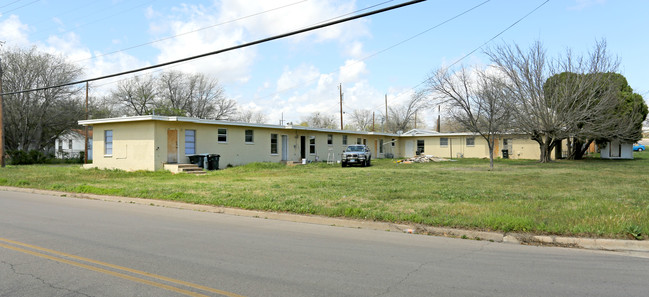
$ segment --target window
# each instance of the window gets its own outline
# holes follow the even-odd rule
[[[361,138],[357,138],[357,140],[356,144],[361,144],[362,142],[361,143]]]
[[[245,143],[253,143],[254,141],[254,137],[253,130],[245,130]]]
[[[444,138],[440,138],[440,146],[443,147],[447,147],[448,145],[448,138],[442,137]]]
[[[391,146],[394,147],[395,147],[396,139],[392,139],[391,142]]]
[[[69,142],[68,143],[69,149],[72,149],[73,145],[73,140],[71,139],[67,141]]]
[[[385,140],[381,139],[379,141],[379,153],[383,153],[383,149],[384,141]]]
[[[327,144],[329,145],[333,145],[333,136],[332,134],[328,134],[327,137]]]
[[[195,130],[191,130],[187,129],[189,130],[185,130],[185,155],[191,155],[196,153],[195,146],[195,140],[196,132]]]
[[[217,141],[220,143],[226,143],[227,141],[227,129],[223,128],[219,128],[218,131]]]
[[[58,150],[61,151],[63,150],[62,147],[63,140],[59,139],[58,142]]]
[[[271,154],[277,154],[278,152],[278,135],[276,134],[271,134],[271,146],[270,148]]]
[[[113,131],[111,130],[105,130],[104,133],[104,140],[105,146],[104,145],[105,152],[104,150],[104,155],[111,156],[113,151]]]
[[[342,138],[342,143],[343,145],[347,145],[348,141],[347,143],[348,136],[347,135],[343,135]]]
[[[475,145],[475,138],[473,137],[467,137],[466,140],[466,146],[471,146],[471,147]]]
[[[309,150],[310,154],[314,154],[316,153],[315,136],[310,136],[310,146]]]
[[[424,151],[424,140],[417,140],[417,150],[419,154],[423,153]]]

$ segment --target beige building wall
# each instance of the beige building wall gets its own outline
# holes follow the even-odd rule
[[[93,162],[90,167],[94,167],[102,169],[119,169],[131,171],[138,170],[156,170],[154,155],[155,150],[153,132],[153,122],[125,122],[123,123],[97,124],[93,126],[94,133],[93,142]],[[112,130],[112,153],[106,153],[105,138],[105,131]]]
[[[356,144],[358,138],[369,146],[373,153],[373,158],[381,158],[385,156],[385,150],[382,154],[379,145],[382,138],[385,144],[391,139],[385,136],[349,134],[337,132],[326,132],[280,128],[249,127],[192,123],[156,121],[156,169],[161,169],[164,163],[168,161],[168,130],[176,130],[178,137],[178,163],[188,163],[189,159],[185,153],[185,137],[187,129],[195,131],[195,154],[220,154],[219,167],[224,168],[229,165],[236,166],[256,162],[278,162],[285,161],[302,162],[302,148],[304,145],[304,158],[309,161],[327,161],[330,156],[335,163],[340,160],[341,154],[349,144]],[[277,134],[277,153],[271,153],[271,138],[273,134]],[[225,129],[226,141],[219,141],[218,129]],[[246,130],[252,130],[253,142],[246,142]],[[343,144],[343,138],[346,134],[347,138],[347,145]],[[312,138],[314,142],[312,151]],[[331,144],[328,142],[331,136]]]
[[[286,127],[215,121],[202,122],[162,117],[162,120],[149,118],[96,120],[92,125],[94,130],[93,144],[94,152],[93,163],[85,166],[106,169],[139,170],[162,170],[165,163],[188,163],[186,137],[191,130],[194,136],[194,154],[220,154],[219,167],[224,168],[229,165],[236,166],[256,162],[277,162],[286,161],[301,162],[303,158],[309,161],[340,161],[341,155],[348,145],[365,144],[371,149],[373,159],[390,157],[405,158],[414,156],[418,148],[418,141],[423,141],[424,154],[447,158],[488,158],[489,154],[487,142],[480,136],[467,133],[453,133],[436,135],[404,136],[307,128],[299,126]],[[494,157],[501,158],[503,149],[509,149],[509,159],[538,159],[540,155],[538,144],[524,135],[510,135],[497,138]],[[105,134],[107,130],[112,131],[112,153],[106,153]],[[277,135],[276,153],[271,151],[271,143],[272,135]],[[252,131],[252,141],[246,141],[247,130]],[[219,129],[224,129],[224,139],[219,140]]]

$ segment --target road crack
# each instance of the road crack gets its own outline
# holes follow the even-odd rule
[[[491,242],[484,242],[484,244],[480,245],[479,249],[473,250],[453,257],[428,261],[421,263],[419,266],[405,274],[403,277],[393,284],[387,287],[384,292],[375,295],[376,297],[383,296],[390,296],[392,289],[398,287],[411,277],[413,275],[417,273],[424,267],[431,264],[436,263],[440,263],[448,261],[451,261],[455,259],[464,258],[473,254],[483,251],[485,247],[492,244]]]
[[[51,283],[49,283],[44,279],[40,277],[30,273],[20,272],[16,269],[17,264],[10,263],[5,261],[0,261],[0,263],[4,264],[4,265],[8,266],[12,273],[16,275],[29,277],[33,279],[38,281],[44,285],[52,289],[58,290],[62,290],[75,294],[82,295],[80,296],[92,297],[92,296],[81,292],[62,287],[59,287]]]

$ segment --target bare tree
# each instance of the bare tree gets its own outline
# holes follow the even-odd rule
[[[351,115],[351,119],[352,127],[359,131],[371,131],[372,127],[373,116],[371,110],[363,109],[359,110],[354,110]]]
[[[336,119],[334,115],[326,115],[319,112],[313,112],[312,114],[304,118],[303,119],[304,125],[315,128],[336,129]]]
[[[120,81],[117,86],[117,89],[111,92],[111,96],[116,103],[121,104],[126,114],[131,115],[146,115],[151,114],[152,110],[156,107],[156,94],[154,81],[151,76],[145,75],[147,76],[135,76],[135,77]]]
[[[260,124],[265,123],[268,121],[267,116],[263,112],[251,110],[252,109],[243,109],[245,110],[241,110],[236,114],[237,115],[231,119],[234,121],[250,123],[258,123]]]
[[[188,84],[190,89],[189,96],[189,102],[186,106],[186,115],[191,117],[220,119],[230,116],[236,112],[236,101],[225,99],[224,91],[223,89],[215,78],[208,77],[202,74],[195,74],[191,76],[190,75]],[[234,104],[231,107],[221,103],[223,101],[227,101]]]
[[[440,102],[450,106],[450,116],[453,121],[458,123],[467,130],[481,136],[488,144],[490,163],[490,169],[493,169],[494,148],[496,138],[507,131],[511,123],[511,108],[508,102],[508,96],[504,81],[495,75],[489,75],[483,70],[477,69],[472,73],[464,67],[453,73],[445,68],[440,69],[427,80],[430,90]]]
[[[172,115],[185,116],[191,102],[191,94],[196,83],[192,79],[188,79],[187,75],[179,71],[165,71],[156,78],[156,91],[157,99],[156,105],[157,113],[168,115]]]
[[[388,108],[389,112],[388,122],[386,124],[386,132],[396,133],[400,131],[404,132],[413,128],[415,123],[415,115],[419,112],[426,110],[430,105],[430,101],[427,97],[427,90],[423,89],[415,92],[407,102],[402,105],[390,107]],[[420,124],[424,124],[420,117],[417,122]]]
[[[208,119],[228,119],[234,116],[237,110],[237,101],[225,98],[224,91],[217,79],[201,74],[188,74],[177,71],[168,71],[156,77],[148,76],[136,77],[122,81],[118,85],[117,89],[112,92],[113,99],[121,104],[125,109],[126,114],[144,115],[154,113],[161,115],[194,117]]]
[[[601,99],[600,93],[592,91],[605,82],[603,75],[584,75],[564,86],[556,88],[565,90],[549,96],[544,94],[544,85],[548,78],[556,74],[567,72],[579,74],[591,74],[615,72],[619,63],[607,55],[605,42],[597,42],[593,51],[587,56],[575,56],[569,51],[563,56],[551,61],[547,58],[545,50],[540,42],[536,42],[530,49],[526,51],[517,46],[502,45],[485,51],[495,66],[505,76],[507,90],[511,95],[515,127],[521,132],[529,134],[540,146],[540,162],[548,162],[552,159],[550,153],[560,141],[571,136],[572,129],[577,123],[588,124],[589,119],[596,116],[611,103]]]
[[[79,95],[80,87],[60,87],[38,91],[22,93],[4,96],[5,143],[7,150],[41,150],[53,145],[55,139],[65,130],[75,127],[83,111]],[[39,52],[34,47],[28,50],[22,49],[11,49],[1,52],[3,75],[3,92],[9,92],[67,83],[74,81],[81,75],[82,69],[68,63],[61,57]]]

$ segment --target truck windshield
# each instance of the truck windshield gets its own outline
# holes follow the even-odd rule
[[[346,150],[348,152],[360,152],[364,151],[362,146],[348,146]]]

